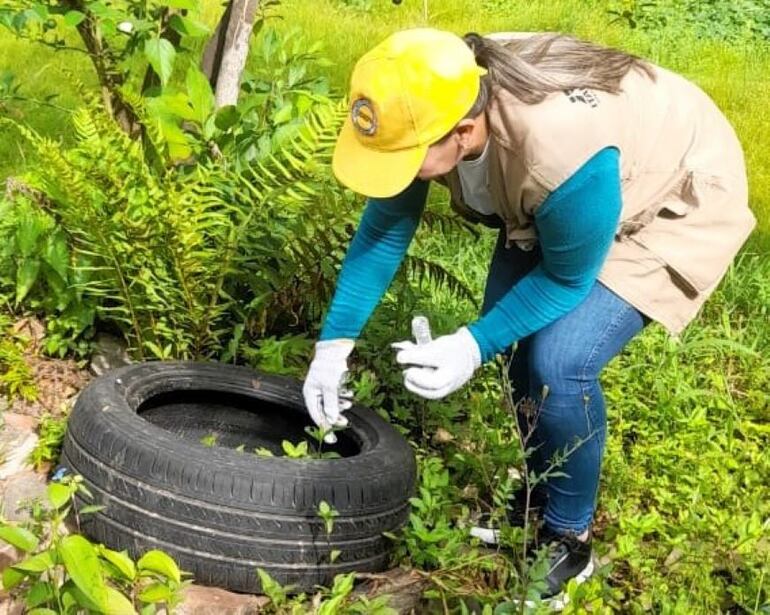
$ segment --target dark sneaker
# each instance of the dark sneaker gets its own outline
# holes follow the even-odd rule
[[[542,601],[554,610],[562,610],[567,602],[562,590],[570,580],[575,579],[578,583],[582,583],[594,573],[595,567],[592,551],[592,536],[589,529],[589,536],[586,542],[579,541],[574,535],[560,535],[545,526],[541,529],[538,539],[539,546],[547,545],[549,566],[545,581],[548,587],[541,595]]]
[[[470,534],[488,545],[499,545],[499,519],[493,519],[489,513],[484,513],[470,530]],[[526,502],[526,490],[522,488],[515,492],[511,497],[507,514],[508,525],[515,527],[523,527],[525,522]],[[547,494],[544,487],[534,487],[529,504],[529,523],[534,526],[535,520],[541,516],[547,502]]]

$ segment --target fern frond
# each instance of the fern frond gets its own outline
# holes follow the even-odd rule
[[[428,230],[432,232],[439,231],[445,234],[459,231],[466,232],[470,232],[477,240],[481,235],[476,227],[467,221],[457,215],[444,213],[426,209],[423,213],[421,221]]]
[[[404,260],[400,274],[406,275],[408,279],[414,280],[421,286],[426,282],[439,286],[443,286],[452,293],[472,303],[474,307],[478,308],[478,302],[473,292],[460,280],[441,265],[432,261],[413,255],[407,255]]]

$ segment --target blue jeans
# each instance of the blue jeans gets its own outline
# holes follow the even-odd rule
[[[545,471],[559,452],[574,448],[556,471],[565,475],[549,478],[545,484],[548,500],[544,515],[544,522],[555,531],[581,533],[591,524],[594,512],[606,434],[606,407],[598,376],[605,365],[645,326],[647,319],[633,307],[597,281],[586,299],[569,313],[519,342],[511,360],[509,374],[516,402],[524,401],[517,414],[523,435],[532,430],[527,446],[536,448],[528,461],[529,470],[539,474]],[[482,315],[542,258],[537,248],[527,253],[513,244],[506,250],[504,232],[498,238],[486,285]],[[528,405],[534,406],[537,418],[528,420],[521,408]],[[544,386],[549,389],[542,399]]]

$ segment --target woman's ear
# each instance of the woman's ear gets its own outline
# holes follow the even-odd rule
[[[455,128],[455,131],[460,144],[464,150],[468,150],[472,144],[472,136],[474,131],[476,119],[470,118],[465,118],[458,123]]]

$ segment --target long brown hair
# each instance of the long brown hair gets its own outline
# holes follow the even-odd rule
[[[493,85],[499,85],[527,105],[541,102],[550,93],[577,88],[595,89],[615,94],[621,91],[620,82],[630,70],[638,70],[654,81],[655,75],[651,67],[644,60],[622,51],[593,44],[567,35],[545,34],[517,38],[501,44],[491,38],[483,37],[475,33],[468,33],[462,38],[474,53],[477,64],[487,69],[488,74],[481,78],[480,94],[466,117],[474,117],[485,109]]]

